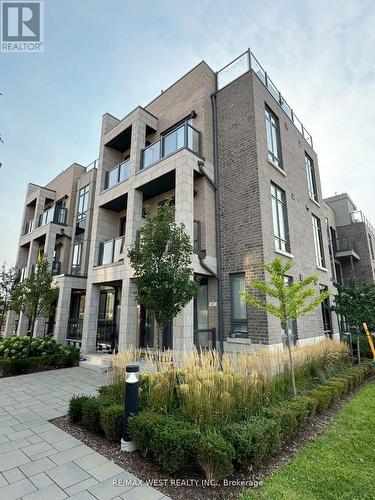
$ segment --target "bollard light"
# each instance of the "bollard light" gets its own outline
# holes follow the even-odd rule
[[[132,441],[128,431],[128,421],[129,417],[138,413],[139,399],[139,365],[126,365],[125,378],[124,401],[124,411],[123,434],[121,441],[121,450],[125,452],[130,452],[135,451],[136,447],[134,442]]]

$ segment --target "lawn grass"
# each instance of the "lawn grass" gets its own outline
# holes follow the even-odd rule
[[[300,500],[359,499],[375,499],[375,381],[367,385],[341,410],[322,436],[315,439],[307,446],[288,464],[282,467],[268,478],[260,489],[247,491],[240,500],[263,499],[271,500],[285,499],[292,500],[296,499]]]

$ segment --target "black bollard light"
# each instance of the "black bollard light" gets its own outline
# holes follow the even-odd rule
[[[139,388],[139,365],[128,365],[125,372],[124,407],[123,436],[121,440],[121,450],[125,452],[133,452],[136,448],[135,443],[132,441],[128,431],[128,421],[129,417],[138,413],[139,400],[139,396],[138,392]]]

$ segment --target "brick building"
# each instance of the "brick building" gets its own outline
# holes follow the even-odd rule
[[[211,346],[216,339],[221,348],[231,351],[259,345],[280,346],[285,343],[285,335],[279,322],[269,315],[245,306],[239,296],[253,276],[263,277],[262,263],[277,256],[294,264],[287,282],[297,281],[310,274],[317,275],[316,290],[332,290],[337,266],[337,248],[333,248],[332,235],[336,229],[336,212],[330,201],[322,199],[318,162],[311,137],[251,52],[246,52],[217,73],[203,61],[145,106],[136,108],[120,120],[109,114],[103,116],[98,159],[92,169],[74,164],[45,187],[28,185],[17,264],[22,277],[30,273],[39,253],[46,255],[60,290],[54,316],[40,321],[38,332],[51,331],[59,341],[79,342],[84,353],[114,349],[123,350],[129,346],[154,348],[156,335],[153,313],[136,303],[133,276],[127,253],[144,221],[146,209],[152,214],[160,203],[173,199],[177,222],[183,222],[194,246],[193,266],[200,283],[199,294],[164,331],[163,344],[164,348],[189,349],[196,346]],[[294,342],[312,342],[327,335],[338,337],[338,319],[329,312],[328,300],[322,307],[287,326]],[[26,334],[26,319],[9,312],[6,333]]]

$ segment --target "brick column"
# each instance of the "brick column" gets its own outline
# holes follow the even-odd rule
[[[98,317],[100,292],[100,285],[92,284],[88,284],[86,294],[85,310],[82,333],[82,346],[81,348],[82,352],[87,354],[96,352],[96,341]]]
[[[190,237],[191,243],[193,242],[194,232],[194,186],[193,169],[189,166],[184,164],[176,168],[175,204],[176,214],[176,222],[185,224],[185,230]],[[193,299],[173,321],[173,349],[191,350],[193,347],[194,311],[194,302]]]
[[[130,346],[135,346],[137,337],[137,314],[136,287],[130,276],[132,276],[132,270],[129,259],[125,255],[125,277],[122,282],[122,291],[119,330],[119,351],[123,351]],[[132,190],[128,193],[127,216],[127,224],[125,238],[125,254],[135,241],[138,229],[142,226],[143,221],[142,217],[143,193],[137,190]]]

